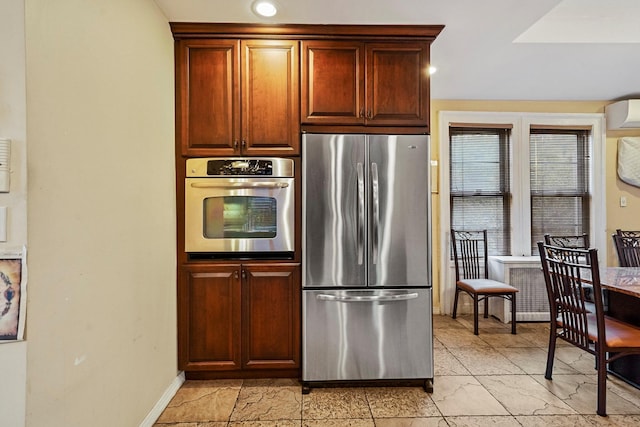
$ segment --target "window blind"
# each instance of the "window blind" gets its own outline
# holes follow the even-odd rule
[[[531,202],[531,250],[534,255],[538,253],[536,242],[543,240],[544,234],[567,235],[577,235],[589,232],[590,216],[590,175],[590,158],[589,145],[590,131],[582,129],[545,129],[531,128],[530,133],[530,180]]]
[[[488,255],[510,255],[510,191],[509,154],[510,126],[491,128],[485,127],[453,126],[449,128],[450,142],[450,188],[451,228],[459,230],[488,230]]]

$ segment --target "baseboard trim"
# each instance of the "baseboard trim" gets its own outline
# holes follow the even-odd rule
[[[181,371],[168,387],[161,397],[138,427],[153,427],[153,426],[164,410],[168,405],[179,389],[185,381],[185,375],[183,371]]]

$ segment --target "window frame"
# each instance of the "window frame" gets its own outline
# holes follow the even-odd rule
[[[543,127],[590,128],[591,165],[589,190],[591,194],[589,234],[592,246],[598,249],[600,253],[606,254],[606,169],[606,137],[603,113],[552,113],[496,112],[441,111],[439,115],[439,151],[440,165],[439,169],[440,231],[440,252],[441,256],[440,287],[440,312],[449,315],[455,287],[452,281],[452,263],[449,256],[450,240],[450,209],[449,126],[461,123],[468,125],[506,124],[512,126],[510,146],[511,212],[511,256],[531,257],[530,236],[531,228],[529,158],[530,143],[529,138],[530,129]],[[606,260],[606,255],[599,258]]]

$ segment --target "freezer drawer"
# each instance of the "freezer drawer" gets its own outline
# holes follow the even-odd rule
[[[433,379],[433,350],[432,297],[430,288],[378,290],[303,290],[303,381],[349,381],[362,380]]]

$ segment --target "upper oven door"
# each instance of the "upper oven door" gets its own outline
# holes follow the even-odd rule
[[[224,178],[187,178],[185,192],[185,251],[192,253],[237,252],[294,252],[294,178],[238,178],[226,177]]]

